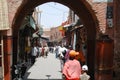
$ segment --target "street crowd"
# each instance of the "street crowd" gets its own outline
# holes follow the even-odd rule
[[[47,58],[49,52],[54,53],[55,53],[55,57],[61,60],[61,71],[63,75],[63,79],[66,80],[90,80],[90,76],[87,74],[88,68],[88,66],[86,64],[86,60],[84,55],[82,51],[76,51],[72,49],[72,46],[58,46],[54,47],[42,46],[38,46],[34,44],[32,48],[31,60],[32,64],[34,64],[37,57],[42,57]]]

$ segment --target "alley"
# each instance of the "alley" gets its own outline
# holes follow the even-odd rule
[[[46,59],[46,57],[41,57],[37,58],[35,64],[29,68],[27,72],[26,73],[26,78],[28,78],[24,80],[45,80],[49,79],[54,80],[62,80],[61,67],[60,60],[56,58],[55,59],[55,54],[51,53],[49,53]]]

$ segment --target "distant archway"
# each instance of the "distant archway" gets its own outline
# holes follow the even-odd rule
[[[14,18],[13,27],[12,25],[13,31],[13,59],[15,59],[17,54],[16,55],[17,51],[17,39],[18,39],[17,37],[18,31],[20,27],[22,21],[26,14],[28,13],[37,6],[44,3],[49,2],[57,2],[62,4],[68,7],[74,11],[80,18],[85,27],[86,27],[87,31],[87,54],[88,58],[87,56],[88,62],[87,60],[89,68],[89,72],[91,76],[91,79],[94,80],[94,63],[95,59],[94,61],[95,57],[94,59],[95,55],[95,47],[96,31],[97,23],[97,19],[94,12],[91,7],[86,0],[74,0],[76,1],[68,0],[36,0],[32,1],[30,0],[26,0],[24,1],[23,1],[16,14]],[[13,61],[13,65],[14,64],[17,62]]]

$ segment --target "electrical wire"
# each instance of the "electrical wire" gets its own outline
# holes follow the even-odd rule
[[[55,7],[49,4],[45,4],[48,5],[50,7],[51,7],[59,11],[61,11],[65,13],[66,12],[67,13],[69,12],[62,9]],[[55,5],[56,5],[56,4],[55,3]]]
[[[64,14],[60,14],[56,13],[58,14],[54,13],[42,12],[45,14],[55,16],[60,16],[61,15],[62,16]]]

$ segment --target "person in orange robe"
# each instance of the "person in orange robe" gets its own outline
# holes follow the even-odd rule
[[[65,77],[65,80],[80,80],[81,70],[82,72],[81,68],[81,64],[80,63],[76,58],[77,55],[79,55],[75,52],[77,51],[71,50],[69,53],[69,60],[64,63],[66,64],[64,64],[62,72]]]

